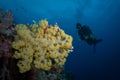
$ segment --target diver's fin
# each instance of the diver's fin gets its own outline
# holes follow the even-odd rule
[[[93,52],[95,56],[96,54],[96,44],[102,42],[103,40],[102,39],[99,39],[95,40],[95,41],[93,45]]]
[[[96,44],[102,42],[104,40],[100,39],[96,39],[98,40],[95,40],[95,42],[93,46],[93,53],[96,54]]]

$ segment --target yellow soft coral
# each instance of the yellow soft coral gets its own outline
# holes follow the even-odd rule
[[[19,37],[19,39],[14,39],[16,40],[12,43],[12,47],[16,50],[13,56],[15,59],[19,59],[17,66],[19,67],[20,73],[23,73],[30,70],[31,69],[31,65],[34,65],[35,68],[40,69],[46,70],[50,70],[54,60],[54,64],[56,64],[60,66],[63,66],[66,61],[66,56],[67,58],[68,54],[72,48],[72,38],[71,36],[66,34],[62,29],[61,30],[57,24],[53,25],[55,26],[49,25],[48,26],[48,22],[46,20],[42,20],[37,24],[38,23],[33,24],[29,29],[26,25],[22,24],[20,24],[16,25],[15,29],[16,29],[17,34]]]

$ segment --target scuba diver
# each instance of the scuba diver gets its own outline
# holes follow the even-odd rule
[[[96,38],[90,29],[89,26],[85,25],[82,26],[79,22],[78,24],[77,22],[76,27],[78,31],[79,38],[84,41],[87,42],[88,45],[94,45],[95,48],[96,44],[101,42],[103,40],[101,39],[96,39]]]

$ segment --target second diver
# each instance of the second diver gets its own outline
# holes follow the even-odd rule
[[[80,39],[84,41],[89,45],[94,45],[95,47],[96,44],[101,42],[103,40],[101,39],[96,39],[96,38],[90,29],[89,26],[85,25],[82,26],[80,23],[77,23],[76,26],[78,33]]]

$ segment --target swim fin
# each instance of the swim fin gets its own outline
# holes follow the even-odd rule
[[[102,42],[104,40],[100,39],[96,39],[98,40],[95,40],[93,47],[93,53],[96,54],[96,44]]]

